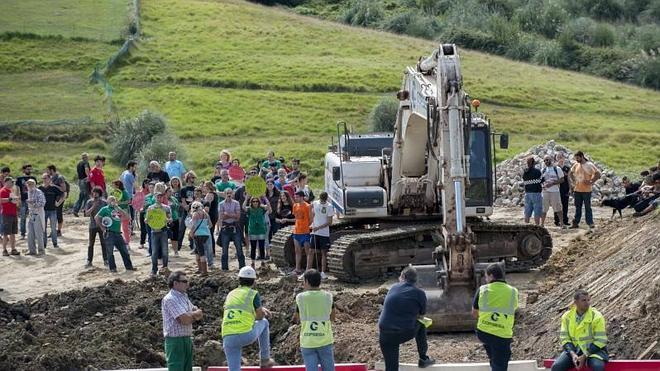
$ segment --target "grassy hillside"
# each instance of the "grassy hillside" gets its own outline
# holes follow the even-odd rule
[[[47,0],[3,0],[0,4],[0,32],[13,32],[28,33],[40,35],[58,35],[68,38],[74,37],[107,41],[122,39],[127,23],[127,9],[132,0],[105,0],[101,1],[91,0]]]
[[[385,94],[393,94],[400,86],[403,69],[437,46],[433,42],[326,22],[237,0],[143,0],[142,19],[143,39],[134,53],[110,78],[119,117],[130,117],[146,109],[162,112],[187,149],[189,166],[208,176],[220,150],[227,147],[246,164],[260,157],[270,148],[287,157],[299,156],[314,177],[314,184],[319,186],[323,154],[333,135],[336,121],[343,120],[359,131],[367,130],[366,119],[371,108]],[[540,142],[555,139],[576,149],[583,149],[622,172],[632,173],[660,158],[660,93],[575,73],[520,63],[463,49],[462,56],[466,90],[483,102],[482,110],[490,114],[496,129],[512,132],[511,148],[499,156],[509,156]],[[105,115],[106,106],[98,89],[92,90],[83,83],[96,62],[104,60],[119,47],[104,41],[30,40],[12,38],[0,41],[0,120],[43,119]],[[48,146],[41,154],[32,143],[26,146],[0,145],[0,163],[19,164],[23,156],[38,164],[51,160],[50,151],[75,158],[86,144]],[[107,150],[103,141],[92,141],[90,152]]]

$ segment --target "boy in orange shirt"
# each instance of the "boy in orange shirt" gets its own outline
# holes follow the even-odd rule
[[[304,199],[305,195],[303,191],[297,191],[294,195],[293,213],[295,217],[294,233],[292,235],[294,241],[295,253],[295,274],[299,275],[299,280],[302,280],[303,271],[301,267],[302,261],[302,249],[305,248],[305,252],[309,257],[310,251],[310,236],[311,214],[311,207]],[[308,269],[312,267],[305,267]]]

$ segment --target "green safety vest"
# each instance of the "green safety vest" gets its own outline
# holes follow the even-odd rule
[[[479,308],[479,314],[477,327],[480,331],[503,338],[512,338],[513,334],[514,319],[515,311],[518,306],[518,290],[515,288],[503,282],[494,282],[480,287],[478,304]]]
[[[334,342],[331,322],[330,317],[332,311],[333,297],[329,292],[316,290],[310,290],[296,295],[296,302],[298,309],[301,322],[300,339],[300,344],[301,348],[317,348],[332,344]]]
[[[253,303],[254,299],[258,291],[246,286],[242,286],[231,291],[228,295],[225,301],[221,333],[222,337],[232,335],[246,333],[252,330],[255,320],[255,311]]]
[[[569,311],[562,315],[560,333],[560,339],[562,346],[568,343],[572,343],[576,348],[582,350],[582,353],[588,355],[589,357],[607,360],[607,352],[602,349],[598,352],[593,354],[588,353],[589,348],[592,343],[600,348],[605,348],[608,340],[606,332],[606,322],[602,314],[595,309],[590,307],[584,314],[580,323],[577,323],[577,314],[575,305],[572,305]]]

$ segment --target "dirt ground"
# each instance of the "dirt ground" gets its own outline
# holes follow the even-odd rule
[[[59,251],[48,249],[45,258],[23,256],[0,259],[0,310],[0,369],[56,370],[163,366],[164,362],[160,301],[167,291],[165,279],[147,280],[151,260],[133,243],[132,260],[139,270],[135,273],[123,271],[119,254],[115,253],[120,273],[112,274],[103,268],[98,249],[95,258],[98,268],[83,269],[87,251],[86,220],[68,217]],[[660,287],[658,249],[660,217],[608,221],[610,211],[596,208],[597,232],[590,234],[583,230],[562,231],[550,226],[555,248],[555,254],[544,268],[527,273],[509,275],[508,281],[521,289],[522,306],[517,321],[514,359],[540,359],[550,356],[559,348],[557,336],[557,318],[570,301],[569,297],[575,286],[583,286],[594,293],[592,304],[601,309],[609,321],[611,351],[619,358],[634,358],[659,335],[660,324],[651,314],[660,311]],[[358,286],[343,284],[331,280],[324,286],[335,293],[338,315],[334,328],[336,342],[335,350],[337,362],[365,362],[371,365],[382,358],[378,347],[376,322],[387,288],[395,279]],[[190,299],[205,312],[205,318],[194,326],[195,363],[202,366],[223,364],[224,360],[220,339],[221,310],[226,294],[236,285],[235,269],[228,273],[215,271],[207,278],[192,276]],[[257,287],[262,294],[264,305],[273,311],[271,322],[272,353],[275,359],[282,364],[301,363],[297,340],[299,327],[290,322],[294,295],[301,290],[301,283],[282,276],[273,266],[261,269]],[[430,335],[430,355],[443,363],[486,360],[485,353],[473,334]],[[184,248],[180,257],[171,257],[170,268],[193,271],[193,258]],[[492,220],[513,221],[520,219],[520,209],[498,209]],[[415,342],[402,345],[401,361],[416,361]],[[243,355],[248,363],[257,363],[257,347],[252,345]],[[657,348],[649,355],[656,357],[660,354]],[[22,240],[18,248],[26,248]]]

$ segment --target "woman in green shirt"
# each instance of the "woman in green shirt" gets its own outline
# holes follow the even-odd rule
[[[267,200],[263,204],[258,197],[246,197],[246,200],[243,206],[248,215],[248,237],[250,241],[250,255],[252,262],[252,267],[255,267],[256,253],[257,245],[259,249],[259,255],[258,260],[262,260],[262,265],[265,265],[264,259],[265,257],[265,241],[267,237],[266,218],[271,211],[271,207]]]

